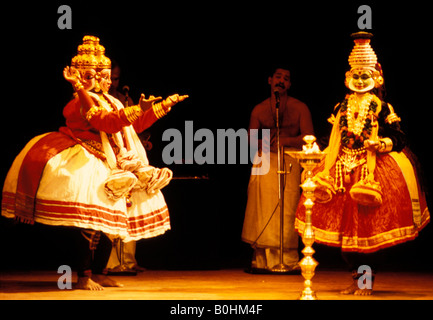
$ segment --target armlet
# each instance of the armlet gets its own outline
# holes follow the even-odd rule
[[[106,110],[102,107],[97,105],[94,105],[86,114],[86,120],[90,122],[90,121],[95,114],[101,112],[99,111]]]

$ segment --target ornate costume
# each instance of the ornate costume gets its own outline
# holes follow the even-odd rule
[[[170,181],[172,174],[167,168],[161,169],[150,166],[144,149],[136,133],[145,130],[170,110],[171,106],[187,97],[174,95],[161,102],[155,103],[157,99],[145,100],[143,94],[139,105],[124,108],[121,102],[108,94],[110,61],[105,55],[105,49],[99,43],[99,39],[92,36],[84,36],[83,44],[78,47],[78,55],[72,59],[71,68],[66,68],[64,72],[65,78],[72,83],[76,92],[75,98],[66,105],[63,112],[67,125],[58,131],[34,137],[16,158],[7,176],[3,190],[2,215],[29,223],[38,222],[45,224],[71,226],[103,232],[114,237],[121,237],[125,242],[156,236],[171,228],[167,206],[160,190]],[[146,101],[149,108],[143,108]]]
[[[361,32],[353,35],[355,44],[349,59],[351,70],[346,73],[346,85],[352,92],[346,96],[344,100],[336,106],[330,120],[333,126],[326,157],[316,171],[315,181],[317,185],[315,195],[316,199],[312,219],[316,241],[328,245],[341,247],[342,251],[351,252],[369,253],[413,239],[417,236],[419,231],[429,222],[429,214],[424,193],[413,165],[414,161],[407,150],[405,136],[399,125],[401,119],[396,115],[392,106],[381,99],[379,94],[384,81],[382,71],[370,43],[371,34]],[[301,234],[304,228],[305,211],[302,204],[306,199],[301,199],[297,212],[296,227]]]

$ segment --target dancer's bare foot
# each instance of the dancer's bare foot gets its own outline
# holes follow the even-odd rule
[[[358,279],[355,279],[351,285],[345,289],[340,292],[341,294],[346,295],[353,294],[357,296],[367,296],[372,295],[373,291],[374,290],[365,288],[363,289],[359,288],[358,281]]]
[[[75,286],[76,289],[90,290],[95,291],[100,291],[105,289],[99,284],[95,282],[90,278],[88,277],[78,277],[78,280],[76,285]]]
[[[355,280],[350,286],[340,292],[341,294],[346,295],[353,294],[358,290],[359,290],[357,282],[357,280]]]
[[[104,287],[123,287],[124,285],[110,278],[105,275],[98,274],[94,274],[93,276],[92,274],[92,280]]]
[[[357,296],[365,296],[372,295],[373,290],[371,289],[362,289],[358,288],[357,282],[355,280],[354,283],[345,289],[340,292],[341,294],[346,295],[353,294]]]
[[[372,295],[373,291],[372,289],[359,289],[355,291],[354,295],[361,296],[367,296]]]

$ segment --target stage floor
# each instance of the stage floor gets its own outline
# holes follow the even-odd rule
[[[106,288],[102,291],[68,290],[60,290],[57,286],[57,281],[60,275],[53,271],[32,271],[28,272],[20,271],[6,272],[0,271],[0,300],[46,300],[92,300],[97,299],[136,300],[296,300],[303,288],[303,279],[301,275],[256,275],[248,274],[239,269],[228,270],[202,271],[185,271],[147,270],[135,276],[113,276],[113,278],[125,285],[121,288]],[[429,300],[433,299],[433,273],[401,272],[382,272],[377,275],[376,279],[374,295],[368,297],[346,296],[338,293],[352,282],[349,272],[330,270],[318,270],[313,280],[313,288],[320,300]],[[72,281],[76,283],[76,274],[73,272]]]

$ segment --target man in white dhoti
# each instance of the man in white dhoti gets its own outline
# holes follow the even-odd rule
[[[250,244],[254,249],[254,253],[251,266],[251,272],[267,272],[274,266],[280,264],[280,213],[278,192],[277,156],[276,101],[274,94],[269,98],[255,106],[251,114],[249,129],[270,129],[270,141],[262,141],[262,143],[270,143],[270,151],[260,148],[256,157],[261,156],[261,166],[269,169],[268,173],[264,175],[257,174],[257,169],[252,172],[248,188],[248,198],[242,234],[242,240]],[[279,118],[280,126],[280,146],[285,149],[300,149],[303,144],[303,137],[314,133],[310,112],[306,104],[288,95],[288,91],[291,85],[290,76],[290,70],[286,67],[276,67],[268,79],[272,94],[277,91],[280,98]],[[300,195],[300,186],[301,169],[297,161],[289,156],[284,154],[282,158],[285,170],[289,172],[285,177],[283,186],[284,190],[284,224],[283,263],[295,270],[299,269],[298,264],[299,259],[298,252],[298,235],[294,228],[295,215]],[[250,136],[250,143],[256,144],[258,137]],[[269,157],[263,155],[262,152],[269,152]],[[263,161],[270,161],[269,166]]]

